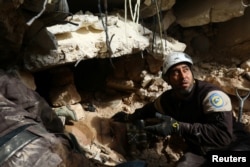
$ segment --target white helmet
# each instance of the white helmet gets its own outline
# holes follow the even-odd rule
[[[181,52],[172,52],[171,54],[170,52],[170,56],[169,54],[166,59],[165,59],[163,64],[162,75],[165,75],[170,68],[174,65],[178,64],[179,63],[185,62],[190,64],[193,65],[193,62],[190,56],[185,53]]]

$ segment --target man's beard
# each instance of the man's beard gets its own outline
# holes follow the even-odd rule
[[[178,90],[178,93],[181,95],[185,95],[183,96],[189,95],[192,90],[193,86],[193,84],[187,89],[182,89]]]
[[[176,89],[177,94],[181,95],[182,96],[188,96],[191,92],[193,89],[195,81],[193,81],[189,88],[185,89]]]

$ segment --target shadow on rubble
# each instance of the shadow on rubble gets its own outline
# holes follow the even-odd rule
[[[116,122],[111,121],[111,120],[106,118],[94,117],[91,122],[91,127],[93,127],[95,131],[97,141],[102,144],[107,146],[113,150],[117,151],[119,153],[124,154],[122,155],[126,154],[127,150],[125,149],[126,147],[126,125],[122,123]]]

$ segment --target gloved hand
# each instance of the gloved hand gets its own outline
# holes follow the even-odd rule
[[[177,133],[179,130],[179,122],[177,121],[173,118],[169,116],[164,116],[164,122],[162,123],[150,126],[146,126],[145,129],[148,132],[152,133],[156,135],[162,136],[166,137],[164,136],[170,135],[174,133]]]
[[[132,114],[128,114],[122,111],[121,111],[117,113],[110,119],[114,119],[112,120],[119,122],[125,122],[123,123],[127,122],[131,122],[135,120],[134,115]]]
[[[71,108],[69,105],[65,105],[67,106],[64,106],[57,108],[54,109],[56,114],[58,115],[56,116],[63,116],[70,120],[78,121],[78,119],[74,110],[72,109]]]

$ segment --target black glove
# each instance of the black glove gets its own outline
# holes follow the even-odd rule
[[[121,111],[117,113],[110,119],[113,119],[114,121],[121,122],[132,122],[136,120],[136,118],[134,114],[128,114],[122,111]]]
[[[145,130],[148,132],[152,133],[156,135],[163,136],[172,135],[170,134],[177,133],[179,130],[179,125],[178,121],[177,121],[171,117],[169,116],[164,116],[164,122],[159,124],[154,125],[145,127]]]

